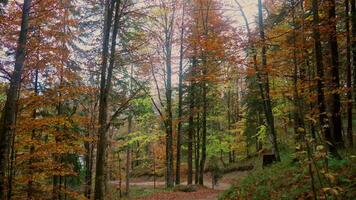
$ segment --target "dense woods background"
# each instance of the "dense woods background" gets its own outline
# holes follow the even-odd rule
[[[351,199],[356,197],[355,157],[354,138],[356,86],[356,0],[194,0],[8,0],[0,0],[0,104],[2,110],[0,124],[0,199],[93,199],[98,200],[107,199],[134,198],[139,195],[137,181],[145,180],[146,185],[152,183],[153,193],[163,190],[158,184],[164,181],[165,192],[199,190],[193,185],[216,185],[228,172],[250,170],[243,180],[239,175],[237,184],[219,196],[223,199]],[[170,199],[158,193],[157,199]]]

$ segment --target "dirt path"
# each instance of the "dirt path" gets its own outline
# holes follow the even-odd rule
[[[208,175],[205,179],[206,183],[206,188],[199,189],[198,191],[194,192],[187,193],[183,192],[164,192],[156,193],[152,195],[144,197],[137,198],[135,199],[142,200],[217,200],[220,193],[221,193],[225,190],[229,189],[232,184],[236,183],[246,176],[247,176],[248,172],[234,172],[224,175],[217,186],[212,190],[211,179]],[[153,186],[154,182],[135,182],[131,185],[146,187],[149,186]],[[165,182],[156,182],[156,187],[164,187]],[[183,182],[182,185],[187,184]]]

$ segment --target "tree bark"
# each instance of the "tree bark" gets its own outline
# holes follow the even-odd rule
[[[261,41],[262,45],[262,66],[264,71],[264,99],[266,120],[267,120],[269,137],[272,147],[272,151],[275,156],[277,161],[280,161],[279,149],[278,148],[276,131],[275,130],[274,119],[271,102],[269,84],[269,79],[267,69],[267,64],[266,47],[263,17],[262,6],[262,1],[258,0],[258,12],[260,36]]]
[[[353,136],[352,129],[353,131],[352,124],[352,110],[353,106],[352,99],[352,80],[351,59],[351,47],[350,26],[350,7],[349,0],[345,0],[345,19],[346,39],[346,69],[347,75],[346,73],[347,95],[347,141],[349,147],[352,148],[353,144],[352,145]]]
[[[189,121],[188,140],[188,174],[187,181],[188,185],[193,183],[193,154],[194,126],[194,101],[195,97],[194,92],[194,83],[192,79],[191,81],[190,79],[189,94]],[[193,73],[195,66],[195,59],[193,58],[191,69],[191,79],[193,78]]]
[[[108,93],[110,89],[108,83],[111,84],[110,69],[108,70],[109,45],[112,18],[114,10],[115,0],[106,0],[105,5],[105,11],[104,30],[102,58],[101,75],[100,91],[99,106],[99,129],[98,133],[99,137],[97,145],[96,173],[95,181],[94,198],[96,200],[100,200],[104,199],[104,195],[103,191],[105,155],[106,150],[107,136],[107,125],[108,97]],[[113,56],[115,52],[115,45],[111,47],[114,49],[111,53]],[[116,35],[112,37],[112,42],[115,43]],[[113,31],[115,33],[115,26]],[[115,23],[117,23],[115,19]]]
[[[354,100],[356,103],[356,0],[350,0],[351,6],[351,23],[352,27],[351,32],[352,30],[351,45],[352,56],[353,64],[352,62],[353,75],[354,81],[353,79],[354,95]],[[352,134],[348,136],[349,144],[352,148],[353,146],[353,134]]]
[[[22,11],[22,19],[18,42],[18,45],[16,50],[14,71],[11,77],[10,85],[7,93],[7,97],[4,108],[2,112],[0,124],[0,199],[3,199],[5,194],[5,184],[6,180],[5,175],[7,159],[8,150],[9,146],[9,139],[11,137],[15,123],[16,114],[17,110],[17,104],[21,82],[21,77],[23,72],[24,60],[25,62],[26,47],[29,19],[30,8],[31,4],[31,0],[24,0]]]
[[[195,140],[195,184],[197,184],[199,183],[200,165],[200,115],[199,111],[198,111],[196,123],[197,128]]]
[[[300,138],[300,128],[305,129],[304,121],[304,117],[303,104],[302,99],[299,93],[298,86],[298,72],[300,71],[298,62],[297,57],[297,34],[296,25],[297,27],[296,20],[295,10],[296,6],[294,0],[291,1],[292,5],[292,19],[293,29],[292,33],[293,47],[293,63],[294,67],[293,78],[293,90],[294,116],[294,129],[296,140],[297,143]]]
[[[130,172],[131,154],[131,149],[129,145],[128,144],[126,151],[126,173],[125,180],[125,195],[128,196],[129,196],[130,190]],[[132,116],[129,116],[128,119],[128,135],[131,134],[132,130]]]
[[[173,124],[172,119],[173,121],[172,108],[172,50],[173,24],[174,16],[173,14],[171,21],[166,21],[165,34],[165,44],[164,44],[166,64],[166,117],[167,117],[165,125],[166,127],[166,188],[170,188],[174,186],[173,153]]]
[[[328,18],[329,30],[329,42],[331,57],[331,64],[332,62],[331,71],[331,75],[332,79],[331,82],[332,87],[331,106],[331,121],[330,121],[332,141],[329,140],[335,147],[340,148],[344,146],[342,135],[341,109],[340,96],[340,89],[339,66],[338,43],[337,38],[336,21],[336,17],[335,0],[328,0],[328,14],[329,20]]]
[[[207,105],[208,107],[207,98],[207,92],[208,88],[206,81],[204,80],[202,84],[202,98],[203,103],[202,120],[202,129],[201,142],[202,140],[201,149],[201,156],[199,174],[199,183],[200,185],[204,185],[204,170],[206,159],[206,150],[207,130]],[[203,76],[205,77],[206,73],[207,75],[206,69],[203,69]]]
[[[317,72],[317,94],[319,114],[319,120],[322,134],[324,135],[327,141],[331,141],[331,133],[329,125],[327,121],[326,109],[325,102],[325,97],[323,89],[324,87],[323,78],[324,80],[324,68],[323,61],[322,48],[320,36],[319,25],[320,21],[319,16],[319,9],[318,0],[313,0],[312,2],[313,20],[313,30],[314,48],[316,64]],[[327,143],[328,148],[330,152],[335,152],[336,150],[334,146]]]
[[[182,19],[181,23],[180,48],[179,71],[179,81],[178,108],[178,120],[177,137],[176,168],[176,177],[175,182],[177,185],[180,184],[180,174],[181,156],[181,152],[182,128],[182,121],[183,111],[182,107],[183,101],[183,65],[184,51],[183,47],[184,43],[184,30],[185,10],[185,4],[183,0]]]

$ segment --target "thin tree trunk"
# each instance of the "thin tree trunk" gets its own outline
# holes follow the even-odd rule
[[[166,90],[166,103],[167,101],[166,109],[166,113],[167,117],[166,122],[166,188],[170,188],[174,186],[174,180],[173,175],[174,177],[173,162],[173,126],[172,119],[173,121],[172,108],[172,63],[171,59],[172,53],[172,40],[171,36],[170,31],[167,31],[166,36],[165,42],[166,56]]]
[[[204,170],[206,159],[206,150],[207,130],[207,105],[208,107],[207,100],[207,93],[208,87],[206,82],[204,79],[202,86],[202,98],[203,103],[202,120],[202,133],[201,138],[202,142],[201,149],[201,156],[199,174],[199,183],[200,185],[204,185]],[[203,68],[203,76],[205,77],[207,73],[205,68],[204,70]]]
[[[181,152],[182,128],[182,121],[183,111],[182,107],[183,101],[183,65],[184,51],[183,47],[184,43],[184,30],[185,10],[185,4],[183,0],[182,18],[181,25],[180,46],[180,50],[179,71],[179,81],[178,108],[178,121],[177,138],[177,142],[176,163],[176,177],[175,182],[177,185],[180,184],[180,177],[181,171],[180,173],[181,157]]]
[[[300,133],[301,135],[300,129],[301,127],[304,131],[305,126],[304,125],[303,106],[302,100],[299,93],[298,86],[298,77],[299,67],[297,59],[297,38],[296,21],[295,10],[296,6],[294,0],[291,1],[292,5],[292,17],[293,29],[292,33],[293,37],[293,63],[294,67],[293,78],[293,93],[294,113],[294,127],[295,135],[297,139],[297,142],[300,138]]]
[[[0,199],[4,199],[6,177],[5,179],[6,164],[9,145],[9,139],[13,131],[13,127],[15,124],[18,96],[21,83],[21,78],[23,71],[23,67],[25,59],[28,28],[29,15],[30,11],[31,0],[24,0],[22,11],[22,19],[18,42],[18,45],[16,50],[14,71],[11,77],[9,88],[7,92],[7,97],[3,111],[1,116],[0,127]]]
[[[193,154],[194,126],[194,101],[195,97],[194,92],[194,83],[192,79],[191,81],[190,79],[189,94],[189,121],[188,140],[188,176],[187,181],[188,185],[193,183]],[[193,57],[193,60],[191,68],[191,79],[193,78],[193,73],[195,65],[195,60]]]
[[[231,103],[231,90],[229,87],[227,95],[227,115],[228,127],[228,131],[232,130],[231,129],[231,112],[232,108]],[[232,151],[233,151],[230,147],[229,154],[229,163],[233,163],[233,158]]]
[[[352,110],[353,106],[352,99],[352,81],[351,60],[351,47],[350,26],[350,17],[349,12],[350,14],[350,9],[349,0],[345,0],[345,19],[346,39],[346,68],[347,76],[346,74],[347,82],[347,134],[348,146],[352,148],[352,142],[351,142],[353,138],[352,127]]]
[[[337,39],[336,21],[336,17],[335,0],[328,0],[328,6],[329,22],[328,20],[329,26],[329,41],[331,56],[331,64],[332,62],[331,70],[331,74],[332,78],[331,83],[333,92],[331,98],[331,121],[330,121],[332,141],[329,141],[338,148],[344,147],[342,135],[341,109],[340,96],[339,91],[340,87],[339,68],[338,42]]]
[[[354,93],[354,99],[356,103],[356,0],[350,0],[351,6],[351,23],[352,27],[351,31],[352,31],[351,43],[351,47],[353,64],[352,69],[353,69],[353,73],[354,81],[353,79]],[[352,134],[348,136],[349,143],[350,147],[353,147],[353,132]]]
[[[125,195],[128,196],[129,196],[130,190],[130,172],[131,154],[131,149],[128,144],[126,151],[126,173],[125,180]],[[128,135],[131,134],[132,130],[132,116],[129,116],[128,119]]]
[[[197,121],[196,123],[197,125],[196,137],[195,152],[195,184],[197,184],[199,183],[200,165],[200,113],[198,110]]]
[[[277,141],[277,137],[274,124],[274,117],[273,115],[269,87],[269,79],[267,69],[267,64],[266,47],[263,17],[262,6],[262,1],[258,0],[259,24],[260,35],[262,46],[262,65],[264,72],[265,77],[264,84],[264,98],[266,121],[267,119],[269,138],[272,146],[272,150],[275,156],[277,161],[280,161],[280,157],[278,147]]]

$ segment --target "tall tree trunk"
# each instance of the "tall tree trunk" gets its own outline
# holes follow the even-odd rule
[[[340,96],[339,91],[340,87],[339,70],[339,66],[338,43],[337,38],[336,21],[336,17],[335,0],[328,0],[328,12],[329,22],[328,20],[329,28],[329,41],[331,56],[331,64],[332,62],[331,71],[331,76],[332,78],[331,83],[333,92],[331,98],[331,121],[330,121],[332,141],[328,141],[334,145],[339,148],[344,146],[342,135],[341,109]]]
[[[194,130],[194,101],[195,97],[194,92],[194,86],[195,84],[193,80],[193,75],[195,67],[195,58],[193,58],[191,69],[191,73],[190,71],[191,77],[189,89],[189,121],[188,140],[188,174],[187,181],[188,185],[193,183],[193,150]]]
[[[268,128],[269,138],[272,146],[272,150],[275,156],[277,161],[280,161],[280,157],[279,152],[277,141],[277,137],[274,124],[274,117],[273,115],[269,87],[269,77],[266,67],[267,69],[267,64],[266,47],[263,17],[262,5],[262,1],[258,0],[258,12],[260,36],[261,41],[262,45],[262,65],[264,72],[264,95],[265,113],[268,126]]]
[[[90,142],[85,142],[86,155],[85,156],[85,169],[86,167],[85,176],[85,197],[89,199],[90,199],[91,193],[91,181],[92,177],[91,162],[91,147]],[[87,138],[88,137],[90,137],[90,130],[88,130]]]
[[[231,90],[229,87],[227,94],[227,115],[228,127],[228,131],[232,130],[231,129],[231,112],[232,108],[231,101]],[[233,151],[231,147],[229,150],[229,163],[233,163]]]
[[[201,156],[199,174],[199,183],[200,185],[204,185],[204,170],[206,159],[206,150],[207,130],[207,105],[208,107],[207,98],[207,91],[208,89],[207,82],[204,80],[202,84],[202,98],[203,103],[202,120],[202,127],[201,142],[202,140],[201,149]],[[203,76],[205,77],[207,73],[206,70],[208,70],[204,68],[203,71]]]
[[[350,11],[350,7],[349,0],[345,0],[345,19],[346,39],[346,59],[347,85],[347,136],[348,146],[352,148],[353,144],[352,143],[353,138],[352,127],[352,110],[353,106],[352,99],[352,80],[351,59],[351,47],[350,26],[350,14],[349,16]]]
[[[6,164],[9,145],[9,139],[13,131],[13,126],[15,125],[15,121],[17,108],[17,104],[21,82],[21,78],[23,71],[23,67],[25,58],[28,27],[29,16],[31,4],[31,0],[24,0],[22,11],[22,19],[18,42],[18,45],[16,50],[14,71],[11,77],[10,85],[7,93],[7,97],[3,111],[1,116],[0,127],[0,199],[4,199],[5,191],[5,178]]]
[[[170,188],[174,186],[173,153],[173,126],[172,119],[173,121],[172,110],[172,33],[173,27],[167,27],[165,35],[165,40],[166,62],[166,103],[167,101],[166,110],[166,117],[167,117],[165,125],[166,125],[166,188]]]
[[[294,67],[293,78],[293,90],[294,116],[294,126],[295,136],[297,140],[297,142],[300,138],[300,133],[301,135],[300,129],[301,127],[304,131],[305,125],[304,127],[303,105],[301,97],[299,93],[298,86],[298,72],[300,71],[297,58],[297,34],[296,25],[297,27],[296,21],[295,10],[296,6],[294,0],[291,1],[292,11],[292,19],[293,29],[292,33],[293,41],[293,63]]]
[[[354,81],[353,79],[354,95],[354,102],[356,102],[356,0],[350,0],[351,6],[351,15],[352,33],[351,42],[351,46],[353,65],[352,67],[353,71],[353,75]],[[352,134],[348,136],[349,144],[352,148],[353,146],[353,134]]]
[[[200,112],[198,111],[196,123],[197,128],[195,140],[195,184],[197,184],[199,183],[200,165]]]
[[[314,47],[316,64],[317,72],[317,94],[319,114],[319,118],[321,130],[325,137],[327,141],[331,141],[331,133],[329,125],[327,121],[326,109],[325,102],[325,97],[323,89],[324,87],[323,78],[324,80],[324,68],[323,61],[322,48],[320,36],[319,25],[320,21],[319,16],[319,9],[318,0],[313,0],[312,2],[313,18],[313,29]],[[331,144],[327,143],[329,151],[334,152],[336,151],[334,145],[329,145]]]
[[[131,154],[131,149],[129,145],[128,144],[126,151],[126,173],[125,180],[125,195],[128,196],[129,196],[130,190],[130,172]],[[132,130],[132,116],[129,116],[128,119],[128,135],[131,134]]]
[[[182,18],[181,25],[180,46],[180,50],[179,71],[179,81],[178,108],[178,121],[177,138],[177,142],[176,163],[176,177],[175,182],[177,185],[180,184],[180,174],[181,156],[181,152],[182,128],[182,121],[183,111],[182,107],[183,101],[183,65],[184,51],[183,47],[184,43],[184,30],[185,10],[185,4],[183,0]]]
[[[104,168],[106,151],[107,135],[108,96],[109,94],[111,82],[112,70],[110,67],[113,67],[113,58],[115,53],[116,39],[117,34],[118,24],[117,15],[115,15],[115,22],[112,39],[112,43],[115,44],[111,46],[111,56],[110,61],[112,61],[108,69],[109,44],[112,19],[115,4],[115,0],[106,0],[105,5],[105,12],[103,44],[101,74],[100,92],[99,105],[99,131],[98,133],[99,137],[97,145],[96,173],[95,181],[94,198],[96,200],[100,200],[104,199],[103,187],[104,177]]]

